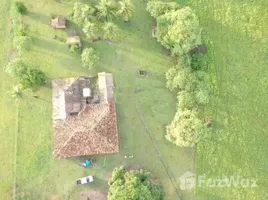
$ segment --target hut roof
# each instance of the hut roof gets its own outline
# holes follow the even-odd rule
[[[66,21],[65,17],[59,16],[53,19],[51,19],[51,26],[55,28],[61,29],[65,29],[66,27]]]

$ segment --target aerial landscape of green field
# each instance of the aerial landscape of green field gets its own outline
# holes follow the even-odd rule
[[[202,105],[191,108],[193,113],[198,112],[195,123],[211,123],[206,130],[206,136],[189,144],[174,139],[172,133],[166,132],[172,128],[171,123],[180,112],[180,97],[182,90],[172,89],[168,86],[166,74],[184,55],[169,49],[161,39],[152,37],[152,26],[161,22],[157,15],[147,7],[147,0],[132,1],[135,10],[131,20],[118,18],[114,19],[118,32],[116,38],[89,40],[83,28],[72,19],[74,3],[95,4],[100,1],[88,0],[79,1],[73,0],[22,0],[28,11],[24,16],[16,13],[13,0],[0,0],[0,35],[2,39],[0,43],[0,105],[0,150],[1,154],[0,177],[0,199],[34,200],[38,199],[51,200],[79,199],[82,192],[99,191],[112,200],[111,179],[114,168],[122,166],[129,170],[143,169],[151,173],[150,179],[154,185],[162,185],[166,197],[134,198],[121,196],[121,200],[175,200],[196,200],[255,200],[268,199],[268,160],[266,155],[268,150],[267,113],[268,106],[266,89],[268,81],[268,0],[185,0],[167,1],[177,3],[180,8],[173,4],[170,11],[190,6],[199,22],[197,30],[201,35],[201,42],[195,41],[197,45],[203,44],[208,51],[202,56],[205,60],[203,68],[209,89],[209,99]],[[119,153],[90,156],[94,161],[90,168],[84,168],[78,165],[89,156],[60,159],[53,156],[52,80],[80,76],[94,76],[101,72],[113,73],[119,144]],[[26,89],[19,93],[19,98],[14,98],[10,91],[18,84],[18,80],[7,73],[6,67],[9,62],[18,58],[30,68],[41,70],[46,76],[45,84],[37,89]],[[217,179],[236,176],[257,180],[257,187],[225,187],[219,188],[204,186],[189,190],[182,189],[180,178],[186,171],[195,173],[197,178],[205,175],[207,179]],[[91,70],[83,67],[79,53],[71,53],[65,39],[74,33],[80,36],[83,48],[93,48],[100,60]],[[27,36],[31,38],[31,49],[21,53],[15,48],[14,29],[17,21],[26,25]],[[67,17],[67,28],[62,30],[51,28],[50,19],[58,15]],[[95,179],[93,183],[80,186],[76,185],[76,179],[93,174]],[[140,75],[140,71],[146,72],[146,76]],[[192,47],[186,48],[188,54]]]

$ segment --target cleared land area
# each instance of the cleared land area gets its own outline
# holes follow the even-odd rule
[[[0,157],[6,165],[1,166],[1,176],[5,181],[5,188],[1,194],[6,196],[2,199],[10,199],[12,194],[14,163],[14,146],[16,126],[18,126],[16,177],[16,195],[24,194],[30,199],[77,199],[80,192],[94,189],[107,192],[107,181],[114,167],[124,165],[133,168],[144,168],[152,172],[156,181],[163,182],[168,200],[178,199],[175,188],[179,188],[179,177],[187,170],[194,171],[194,150],[175,147],[165,140],[165,127],[172,119],[175,112],[175,97],[165,86],[164,72],[173,64],[172,59],[165,55],[165,51],[151,36],[151,30],[152,20],[145,9],[145,3],[135,0],[136,13],[130,25],[123,23],[120,19],[116,22],[121,30],[119,39],[114,41],[110,44],[106,41],[97,42],[92,45],[100,55],[100,63],[92,73],[81,67],[80,57],[70,53],[65,42],[66,36],[74,30],[84,38],[80,28],[70,22],[67,31],[55,30],[49,26],[51,15],[67,15],[72,9],[73,1],[66,1],[58,2],[41,0],[37,1],[27,0],[23,1],[30,11],[28,15],[22,17],[23,22],[28,25],[28,31],[33,40],[33,47],[28,53],[24,54],[23,59],[26,64],[43,70],[49,78],[47,85],[35,94],[29,91],[25,92],[23,98],[18,105],[19,117],[16,124],[16,104],[9,102],[10,97],[6,93],[11,86],[11,80],[3,70],[6,61],[10,59],[9,55],[13,52],[9,36],[10,27],[9,20],[16,17],[10,9],[11,0],[1,0],[2,17],[1,25],[6,28],[0,33],[8,39],[0,42],[7,47],[5,62],[1,60],[1,138],[1,151],[6,154]],[[78,163],[85,158],[77,158],[57,160],[53,158],[52,153],[53,136],[52,125],[51,80],[57,78],[85,75],[101,71],[113,72],[116,88],[116,97],[120,144],[120,153],[113,155],[96,156],[94,165],[91,169],[80,168]],[[154,141],[163,157],[166,169],[160,160],[138,112],[133,104],[137,105],[152,134]],[[79,187],[75,185],[75,179],[92,174],[97,178],[93,184]],[[138,75],[138,70],[148,70],[148,77],[142,77]],[[179,194],[189,198],[194,194],[186,192]],[[134,155],[133,159],[125,159],[124,155]],[[87,41],[83,40],[83,45],[92,46]],[[133,92],[138,88],[143,89],[138,93]],[[1,53],[6,50],[1,48]],[[32,96],[37,94],[38,98]]]
[[[204,37],[209,49],[209,69],[215,88],[215,95],[211,104],[207,106],[206,111],[208,116],[210,115],[214,121],[213,133],[210,139],[198,145],[196,168],[199,175],[206,175],[207,178],[218,178],[234,176],[239,176],[258,179],[258,188],[212,188],[206,187],[198,188],[197,195],[200,199],[211,199],[215,200],[230,199],[242,200],[264,199],[268,198],[267,188],[268,161],[267,157],[268,145],[267,121],[268,117],[267,87],[268,79],[268,70],[267,66],[268,62],[268,2],[265,0],[242,0],[238,1],[230,0],[213,1],[203,0],[197,1],[189,1],[189,4],[194,7],[200,19],[201,26],[204,30]]]

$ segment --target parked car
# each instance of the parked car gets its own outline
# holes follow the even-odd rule
[[[80,178],[76,180],[76,184],[79,185],[90,183],[94,181],[94,180],[93,176],[85,176],[87,177]]]

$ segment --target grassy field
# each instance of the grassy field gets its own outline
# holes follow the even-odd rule
[[[0,191],[4,199],[11,199],[13,178],[16,177],[16,195],[25,195],[32,199],[78,199],[79,192],[95,189],[107,192],[107,179],[111,174],[113,167],[124,165],[133,168],[138,168],[142,167],[151,171],[155,179],[164,185],[168,200],[178,199],[174,186],[178,188],[179,178],[186,170],[194,170],[194,150],[175,147],[164,139],[165,127],[171,120],[174,114],[176,98],[165,86],[164,72],[172,65],[173,61],[165,53],[164,49],[151,37],[151,25],[152,21],[145,9],[145,3],[135,0],[136,13],[130,25],[118,21],[121,30],[120,37],[110,45],[105,40],[92,45],[100,55],[101,61],[95,70],[91,72],[81,67],[80,57],[70,53],[65,43],[58,40],[53,39],[55,35],[63,40],[73,30],[79,31],[78,27],[71,23],[67,31],[61,31],[52,29],[49,24],[51,14],[67,15],[71,10],[74,1],[63,1],[59,3],[55,1],[38,0],[40,1],[24,0],[30,12],[23,20],[28,26],[29,35],[33,38],[33,47],[30,52],[23,55],[24,62],[33,67],[39,68],[45,72],[49,79],[48,84],[35,94],[40,98],[33,98],[33,93],[25,91],[23,98],[18,105],[18,110],[6,92],[10,87],[11,79],[3,71],[3,67],[11,57],[7,56],[15,54],[11,47],[9,35],[10,29],[9,19],[17,17],[10,8],[11,0],[1,0],[1,26],[6,27],[1,32],[1,36],[7,39],[1,41],[1,46],[7,47],[5,56],[1,61],[1,126],[0,132],[1,136],[0,147],[4,154],[1,167],[1,178],[3,186]],[[80,168],[77,163],[84,158],[78,158],[57,160],[53,158],[52,153],[53,134],[52,129],[51,87],[50,80],[56,78],[83,75],[100,71],[113,72],[116,86],[116,99],[118,115],[120,144],[120,153],[115,155],[95,156],[96,162],[92,168],[88,169]],[[161,163],[150,138],[133,103],[137,105],[153,135],[153,139],[163,156],[167,170]],[[80,187],[75,187],[75,179],[90,174],[94,175],[97,181],[92,184]],[[141,78],[136,74],[139,69],[147,70],[150,75],[146,78]],[[181,192],[182,197],[193,199],[193,193]],[[134,155],[134,159],[124,159],[124,155]],[[133,93],[137,87],[145,90],[139,93]],[[16,133],[18,138],[16,149],[14,144]],[[17,150],[16,165],[14,161],[14,154]],[[89,45],[85,40],[83,45]],[[168,175],[172,177],[173,185]],[[2,47],[1,53],[5,51]]]
[[[268,161],[267,157],[268,145],[267,120],[268,116],[267,112],[268,106],[267,97],[268,70],[267,66],[268,62],[268,1],[264,0],[242,0],[238,1],[232,0],[215,0],[211,1],[205,0],[192,0],[189,4],[194,7],[200,19],[201,25],[204,31],[204,35],[205,41],[208,45],[209,53],[210,73],[215,83],[215,96],[210,104],[206,109],[207,114],[214,120],[213,134],[209,140],[202,143],[198,146],[196,167],[199,175],[206,175],[207,178],[221,178],[225,176],[239,176],[258,179],[258,188],[212,188],[206,187],[198,188],[197,193],[198,199],[223,200],[223,199],[248,200],[260,200],[268,199],[268,195],[267,191],[268,185],[267,177],[268,171]]]

